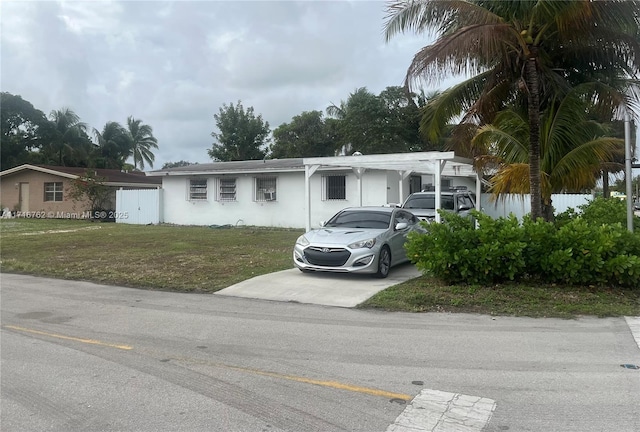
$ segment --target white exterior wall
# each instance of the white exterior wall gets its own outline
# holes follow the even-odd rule
[[[236,178],[236,201],[216,201],[217,176],[207,176],[207,200],[189,200],[189,184],[192,177],[172,176],[163,177],[163,186],[165,190],[164,211],[164,222],[185,225],[252,225],[259,226],[292,227],[305,226],[295,222],[299,219],[304,220],[304,173],[277,173],[276,178],[276,201],[254,202],[254,175],[246,174],[224,176]]]
[[[254,202],[254,174],[226,175],[236,178],[236,202],[222,202],[216,201],[217,176],[207,176],[207,201],[188,201],[190,179],[197,177],[179,176],[166,176],[162,178],[164,191],[163,210],[164,222],[183,225],[243,225],[294,228],[304,228],[306,219],[304,172],[274,173],[276,179],[276,201]],[[353,171],[319,170],[310,178],[311,210],[312,226],[318,226],[319,222],[327,220],[342,208],[359,206],[357,178]],[[362,206],[388,204],[388,196],[398,196],[399,174],[389,176],[386,171],[371,170],[365,172],[362,179]],[[322,174],[346,174],[346,200],[322,200]],[[404,189],[408,190],[408,181]]]

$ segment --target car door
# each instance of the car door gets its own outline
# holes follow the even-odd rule
[[[408,234],[413,226],[412,219],[416,219],[413,215],[403,210],[397,210],[394,214],[392,227],[393,231],[389,242],[392,256],[392,264],[398,263],[406,260],[406,252],[404,246]],[[406,223],[406,227],[397,231],[395,228],[398,223]]]

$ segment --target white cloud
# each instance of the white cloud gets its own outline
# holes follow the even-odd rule
[[[274,128],[304,111],[325,109],[329,104],[344,99],[358,87],[365,87],[377,94],[389,85],[400,85],[413,54],[427,41],[417,36],[399,36],[386,45],[382,33],[385,3],[378,1],[359,2],[289,1],[222,2],[214,1],[173,2],[139,1],[76,1],[72,2],[2,2],[2,91],[20,95],[45,113],[68,105],[91,127],[101,129],[107,121],[125,122],[129,114],[152,126],[159,141],[155,168],[164,162],[182,159],[206,163],[215,125],[213,117],[222,105],[241,100],[246,107],[252,106]]]

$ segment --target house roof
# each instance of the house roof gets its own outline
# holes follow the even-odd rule
[[[454,152],[433,152],[417,152],[390,154],[360,155],[329,157],[303,158],[304,165],[308,166],[329,167],[342,167],[387,170],[428,174],[436,174],[438,170],[436,165],[440,165],[441,176],[476,177],[476,173],[472,165],[473,161],[469,159],[456,156]]]
[[[222,174],[283,172],[304,171],[306,166],[317,166],[324,169],[333,168],[340,168],[347,169],[358,168],[382,170],[391,170],[431,174],[436,172],[435,163],[443,165],[442,176],[457,176],[476,177],[471,160],[458,157],[452,152],[414,152],[412,153],[382,154],[371,155],[301,158],[272,159],[258,160],[219,162],[164,169],[147,172],[147,176],[177,176]]]
[[[89,170],[94,171],[97,177],[101,177],[106,178],[105,185],[109,186],[144,187],[157,187],[161,185],[161,179],[147,177],[144,172],[125,172],[114,169],[86,168],[82,167],[70,167],[43,165],[38,165],[24,164],[19,166],[0,172],[0,177],[12,174],[26,170],[31,170],[71,179],[75,179],[85,174]]]
[[[258,173],[304,171],[304,164],[302,158],[288,158],[284,159],[272,159],[239,161],[217,162],[202,164],[195,164],[183,167],[171,168],[146,172],[147,176],[169,176],[174,175],[178,176],[212,174],[233,174],[251,172]]]

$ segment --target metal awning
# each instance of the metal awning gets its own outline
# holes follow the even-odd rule
[[[399,191],[401,199],[403,195],[403,180],[413,173],[428,174],[434,174],[436,197],[436,209],[440,209],[441,176],[467,177],[474,178],[476,182],[476,196],[480,198],[481,182],[473,167],[471,159],[459,157],[452,152],[416,152],[411,153],[342,156],[332,157],[326,157],[304,158],[305,174],[306,225],[307,232],[311,229],[311,207],[310,178],[320,167],[340,167],[352,169],[357,179],[359,205],[362,205],[362,175],[367,169],[391,171],[395,171],[400,174]],[[480,199],[476,199],[476,209],[480,208]],[[440,223],[440,216],[436,211],[436,221]]]

